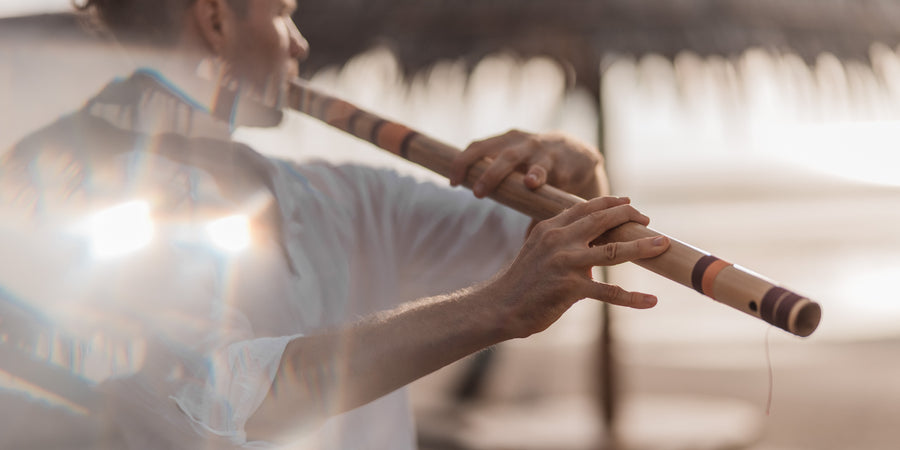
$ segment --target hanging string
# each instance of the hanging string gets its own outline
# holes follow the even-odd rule
[[[768,327],[765,336],[765,351],[768,374],[768,392],[766,406],[766,416],[770,415],[773,397],[774,385],[774,372],[770,352],[770,336],[772,327]]]

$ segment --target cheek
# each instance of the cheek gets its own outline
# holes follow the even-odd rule
[[[267,74],[283,65],[288,53],[288,41],[287,36],[276,24],[267,23],[263,25],[250,26],[245,29],[243,34],[245,38],[241,40],[235,48],[231,58],[237,70],[247,76],[258,77]]]
[[[259,50],[264,51],[266,59],[276,62],[280,62],[289,57],[290,36],[289,31],[281,20],[268,23],[257,32],[258,40],[263,48]]]

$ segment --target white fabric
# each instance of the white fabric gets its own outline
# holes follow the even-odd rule
[[[83,313],[116,317],[118,338],[140,342],[141,352],[133,352],[135,371],[110,371],[96,378],[113,406],[113,418],[130,448],[145,449],[179,448],[270,447],[266,442],[247,442],[243,426],[266,396],[287,342],[329,327],[339,326],[417,298],[452,291],[486,279],[512,259],[524,238],[529,218],[491,202],[475,200],[468,191],[414,180],[391,171],[349,165],[335,166],[322,162],[301,164],[271,159],[271,192],[260,203],[275,202],[282,215],[287,254],[269,239],[235,255],[210,250],[176,224],[157,224],[157,244],[112,262],[91,262],[75,236],[21,239],[6,226],[2,238],[4,245],[25,247],[46,241],[53,245],[53,273],[63,274],[52,289],[7,263],[0,267],[0,283],[10,292],[38,305],[56,301],[63,292],[68,293],[67,304],[79,304],[81,319],[70,321],[75,334],[86,324]],[[299,449],[415,449],[414,429],[405,390],[401,389],[355,410],[316,425],[297,424]],[[140,156],[141,167],[171,168],[172,174],[188,173],[191,189],[182,193],[192,201],[227,205],[228,200],[208,173],[158,154]],[[130,121],[134,121],[118,109],[92,103],[87,113]],[[134,153],[122,153],[122,166],[135,165]],[[159,108],[184,107],[165,96]],[[18,231],[24,235],[36,235],[26,220]],[[48,263],[37,250],[34,263]]]
[[[296,329],[304,334],[320,326],[345,323],[408,300],[458,289],[489,277],[511,259],[522,242],[529,219],[487,201],[474,201],[467,191],[449,189],[399,176],[395,173],[350,166],[334,167],[324,164],[298,166],[282,163],[281,179],[275,186],[287,218],[296,220],[289,247],[298,264],[303,302],[297,305],[305,310],[298,315],[314,320],[303,324]],[[308,442],[309,448],[333,449],[410,449],[415,447],[414,432],[405,391],[401,390],[347,414],[329,420]],[[293,169],[303,175],[314,189],[313,194],[294,178]]]
[[[344,324],[408,300],[461,288],[490,276],[513,256],[525,233],[527,218],[487,201],[473,201],[469,193],[416,182],[393,173],[352,166],[334,167],[323,163],[300,166],[280,161],[275,191],[287,222],[288,247],[299,274],[289,274],[274,248],[261,249],[231,262],[228,303],[236,316],[216,333],[232,332],[236,338],[213,361],[209,379],[184,379],[177,383],[172,397],[195,422],[194,430],[208,438],[215,434],[237,444],[244,441],[243,425],[265,396],[287,340],[278,336],[306,335],[322,328]],[[414,428],[404,389],[343,415],[330,419],[317,430],[310,430],[300,440],[302,449],[375,449],[398,450],[415,448]],[[222,335],[212,338],[198,337],[200,341],[220,342]]]

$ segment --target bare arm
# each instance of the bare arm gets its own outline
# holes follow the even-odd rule
[[[268,396],[246,425],[248,439],[289,440],[291,430],[302,431],[319,425],[322,420],[363,405],[467,355],[502,341],[505,334],[490,305],[488,293],[483,290],[473,289],[448,295],[424,299],[403,305],[395,309],[366,319],[347,328],[330,333],[296,339],[288,344],[275,380]]]
[[[504,340],[526,336],[544,330],[581,298],[591,298],[637,308],[652,307],[656,302],[655,297],[592,281],[589,269],[596,265],[611,265],[635,259],[656,256],[668,247],[666,239],[656,242],[650,239],[591,247],[590,242],[606,231],[627,221],[650,222],[628,204],[628,200],[606,197],[578,205],[536,226],[511,266],[487,283],[448,295],[418,300],[330,333],[296,339],[288,344],[270,393],[246,425],[248,437],[253,439],[276,440],[288,438],[291,431],[315,426],[323,419],[365,404],[467,355]]]

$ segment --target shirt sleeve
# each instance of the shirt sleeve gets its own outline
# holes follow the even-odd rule
[[[334,194],[347,196],[344,203],[352,205],[354,223],[361,247],[359,254],[369,259],[370,267],[379,267],[378,271],[385,271],[384,265],[392,266],[387,274],[398,281],[398,297],[407,300],[453,291],[485,280],[504,267],[514,258],[524,241],[531,218],[489,199],[477,200],[469,190],[450,187],[400,174],[395,171],[345,164],[330,169],[337,173],[330,182],[323,184]]]
[[[163,342],[150,342],[142,370],[128,376],[113,378],[98,386],[113,414],[112,419],[131,448],[193,448],[270,448],[273,444],[258,441],[248,442],[245,430],[246,423],[266,397],[279,366],[287,342],[300,336],[246,338],[241,325],[222,323],[219,330],[207,329],[204,334],[192,331],[175,336],[171,330],[167,331],[170,340]],[[211,348],[203,348],[208,344],[225,341],[229,343]]]
[[[265,398],[278,369],[283,352],[288,342],[297,336],[284,337],[259,338],[234,343],[215,353],[210,359],[211,373],[206,379],[183,384],[171,398],[190,419],[195,430],[202,435],[213,435],[222,437],[235,444],[246,444],[245,424]],[[264,446],[263,442],[257,442],[254,446]]]
[[[412,180],[405,179],[399,184],[396,198],[398,202],[397,212],[391,217],[397,230],[399,251],[398,258],[401,279],[406,280],[408,288],[417,296],[427,296],[462,288],[487,279],[507,265],[515,257],[524,241],[531,218],[488,199],[477,200],[470,191],[461,188],[451,189],[431,183],[418,183],[410,186]]]

